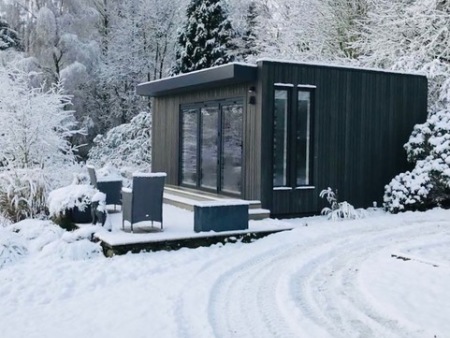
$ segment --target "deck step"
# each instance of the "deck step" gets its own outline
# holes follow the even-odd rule
[[[200,193],[192,191],[177,189],[169,187],[170,188],[165,187],[163,198],[164,203],[178,207],[186,210],[193,211],[194,209],[194,205],[200,201],[219,201],[224,199],[229,200],[231,199],[226,196],[207,194]],[[249,220],[259,220],[264,219],[270,217],[270,210],[262,209],[260,201],[254,200],[250,201],[245,201],[249,203]]]

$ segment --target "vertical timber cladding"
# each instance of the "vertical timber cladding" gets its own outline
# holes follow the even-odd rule
[[[254,141],[258,134],[253,125],[256,117],[256,106],[253,104],[249,104],[249,88],[256,84],[250,83],[208,89],[199,89],[180,94],[155,97],[154,101],[152,137],[152,171],[163,171],[167,172],[167,183],[173,185],[179,185],[179,176],[180,118],[180,106],[186,104],[200,103],[210,101],[241,97],[244,104],[243,133],[243,157],[242,180],[242,198],[249,199],[259,199],[259,181],[255,183],[255,177],[259,177],[258,170],[260,172],[259,157],[255,156],[254,144],[259,144],[259,140]]]
[[[397,174],[408,169],[403,144],[407,142],[414,125],[425,121],[427,106],[427,79],[423,76],[359,69],[269,61],[258,61],[258,69],[262,91],[262,131],[261,154],[262,171],[261,183],[263,206],[270,209],[274,215],[282,215],[320,212],[326,202],[319,198],[320,191],[328,187],[338,190],[340,200],[346,200],[357,207],[370,207],[375,200],[380,206],[385,185]],[[290,189],[274,190],[272,185],[273,171],[273,123],[274,87],[275,83],[316,86],[314,103],[313,180],[311,189]]]

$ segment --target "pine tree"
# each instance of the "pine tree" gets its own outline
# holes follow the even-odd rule
[[[16,31],[14,31],[4,19],[0,17],[0,50],[5,50],[9,48],[15,48],[19,50],[21,49],[21,46],[19,37]]]
[[[243,45],[243,49],[241,55],[244,60],[248,59],[250,56],[254,56],[258,54],[257,47],[257,38],[255,30],[256,30],[258,13],[255,1],[251,1],[248,7],[246,16],[245,21],[245,31],[242,37]]]
[[[180,47],[177,53],[177,60],[176,65],[173,71],[174,74],[185,73],[210,67],[228,63],[234,60],[233,50],[235,49],[232,39],[234,34],[227,12],[222,5],[221,0],[192,0],[187,9],[187,21],[183,30],[179,33],[178,42]]]

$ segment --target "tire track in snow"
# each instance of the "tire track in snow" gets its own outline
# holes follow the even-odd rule
[[[347,240],[342,240],[324,245],[324,254],[299,269],[291,282],[292,297],[300,300],[297,304],[303,315],[327,330],[331,337],[412,337],[421,335],[411,327],[407,327],[405,323],[399,323],[395,320],[384,317],[382,313],[378,313],[364,297],[357,286],[357,277],[359,269],[369,257],[389,247],[396,246],[400,243],[416,238],[418,233],[422,236],[433,235],[442,230],[432,224],[424,224],[419,228],[415,226],[398,229],[390,229],[380,232],[352,236]],[[299,285],[296,281],[304,279],[306,281]]]
[[[279,235],[285,241],[277,245],[263,245],[262,241],[238,250],[246,250],[247,256],[229,251],[230,255],[211,260],[190,280],[183,287],[176,310],[176,316],[181,337],[295,337],[300,336],[313,337],[412,337],[420,335],[412,326],[384,316],[376,310],[358,289],[358,271],[368,258],[382,251],[421,236],[434,235],[442,230],[433,223],[424,221],[419,224],[410,225],[404,224],[396,228],[381,227],[365,229],[361,227],[323,235],[313,239],[303,239],[294,235],[286,242],[286,236]],[[197,304],[198,312],[192,313],[192,303]]]

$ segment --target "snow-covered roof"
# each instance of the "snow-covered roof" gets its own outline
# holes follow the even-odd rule
[[[257,78],[257,65],[248,63],[236,62],[200,70],[139,84],[136,89],[138,95],[155,97],[174,94],[200,89],[243,83],[254,83]],[[426,76],[423,73],[405,72],[371,68],[358,67],[342,64],[333,64],[286,60],[266,58],[257,59],[257,63],[262,63],[267,62],[283,64],[292,64],[316,67],[324,67],[340,69],[380,72],[393,74],[416,75]],[[289,85],[293,86],[293,84],[279,83],[275,85]]]
[[[380,72],[399,74],[408,75],[420,75],[425,76],[425,73],[417,72],[406,72],[390,70],[378,68],[370,68],[354,66],[343,64],[337,64],[327,63],[298,61],[278,59],[266,58],[261,58],[257,60],[257,63],[262,62],[284,63],[310,66],[325,67],[340,69],[349,69]]]
[[[158,96],[172,94],[200,88],[209,88],[217,86],[221,86],[248,82],[252,82],[256,80],[256,72],[257,66],[254,64],[250,64],[238,62],[234,62],[201,70],[166,78],[143,83],[139,84],[136,89],[137,94],[145,96]]]

